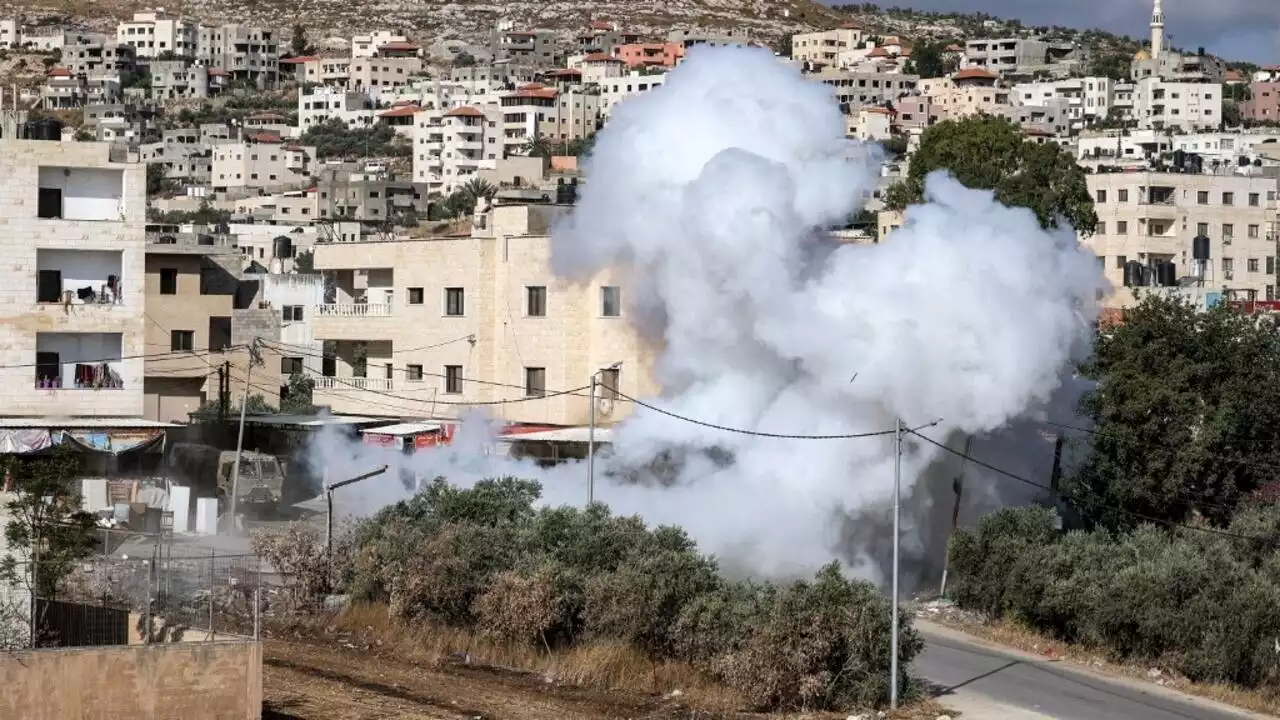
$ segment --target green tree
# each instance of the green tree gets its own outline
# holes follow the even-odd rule
[[[1092,360],[1081,369],[1085,376],[1099,383],[1082,401],[1082,411],[1094,421],[1096,434],[1088,439],[1093,449],[1086,462],[1065,481],[1064,493],[1086,521],[1110,527],[1136,526],[1143,518],[1182,523],[1201,518],[1225,525],[1242,499],[1273,479],[1280,464],[1280,345],[1272,319],[1243,314],[1223,304],[1203,311],[1181,300],[1152,294],[1125,312],[1123,325],[1099,328]]]
[[[305,26],[299,23],[293,26],[290,44],[291,54],[296,57],[309,55],[315,52],[315,48],[308,41]]]
[[[302,145],[315,146],[318,157],[322,159],[337,157],[349,158],[362,157],[407,157],[411,155],[412,146],[398,135],[392,127],[383,123],[378,123],[368,127],[349,128],[340,118],[331,118],[325,122],[310,126],[301,136]]]
[[[296,254],[294,258],[294,270],[299,273],[314,273],[314,251],[308,250]]]
[[[194,422],[216,422],[219,415],[219,405],[216,399],[206,401],[194,412],[189,414]],[[252,415],[269,415],[277,413],[277,409],[271,405],[262,394],[249,395],[246,413]],[[227,420],[238,419],[240,412],[240,405],[233,400],[227,410]]]
[[[943,77],[954,70],[953,64],[946,59],[946,43],[940,41],[919,43],[913,48],[910,62],[914,68],[909,74],[916,74],[923,78],[934,78]]]
[[[92,553],[94,545],[94,518],[80,509],[80,498],[75,484],[80,468],[80,453],[58,444],[49,455],[20,460],[10,455],[3,464],[5,473],[12,477],[16,498],[8,502],[7,510],[11,520],[3,531],[7,546],[35,560],[36,571],[33,583],[30,563],[20,564],[12,553],[0,558],[0,582],[18,582],[31,589],[40,597],[56,597],[62,580],[74,569],[76,561]]]
[[[553,144],[544,137],[539,136],[530,138],[524,143],[523,150],[525,155],[531,157],[549,158],[554,154],[555,150]]]
[[[1229,128],[1240,127],[1242,123],[1242,115],[1239,104],[1233,100],[1225,100],[1222,104],[1222,129],[1224,130]]]
[[[1031,208],[1044,227],[1057,227],[1060,215],[1082,235],[1092,234],[1097,221],[1084,172],[1067,151],[1052,143],[1038,143],[1027,140],[1017,125],[1002,117],[980,115],[941,122],[925,129],[918,150],[912,155],[908,175],[886,191],[885,202],[890,209],[899,210],[922,200],[925,177],[936,170],[948,170],[960,182],[969,188],[993,190],[997,200],[1007,205]]]
[[[74,140],[78,142],[90,142],[96,140],[96,136],[92,130],[86,126],[81,126],[75,131]]]
[[[147,192],[148,196],[153,196],[158,195],[164,192],[169,188],[170,184],[166,176],[167,169],[163,163],[153,162],[146,165],[146,174]]]
[[[287,414],[310,415],[316,413],[316,408],[313,404],[314,379],[304,373],[294,371],[287,380],[284,395],[281,400],[280,411]]]
[[[466,51],[461,51],[456,54],[453,59],[453,66],[458,67],[470,67],[475,65],[477,61],[475,57]]]
[[[1115,80],[1127,80],[1130,76],[1130,68],[1132,60],[1132,54],[1121,51],[1097,52],[1090,63],[1087,73],[1088,75],[1105,77]]]

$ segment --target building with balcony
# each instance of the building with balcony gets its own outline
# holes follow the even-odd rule
[[[1133,107],[1129,115],[1141,129],[1174,130],[1185,132],[1219,128],[1222,122],[1223,88],[1219,83],[1169,82],[1153,77],[1136,81],[1133,96]]]
[[[118,44],[131,46],[138,58],[194,58],[197,52],[197,43],[199,35],[197,23],[166,15],[162,12],[141,12],[133,14],[132,20],[117,24],[116,39]]]
[[[863,43],[865,37],[862,28],[856,24],[848,23],[837,29],[796,34],[791,37],[792,49],[791,56],[793,60],[827,66],[835,66],[841,52],[858,47]]]
[[[273,86],[279,77],[280,32],[272,29],[238,24],[225,24],[216,26],[200,26],[198,30],[196,58],[201,64],[224,71],[230,79],[249,82],[261,87]]]
[[[806,76],[810,79],[827,85],[834,90],[838,101],[846,115],[850,115],[863,105],[882,105],[910,95],[916,90],[919,82],[919,76],[902,74],[828,68]]]
[[[1276,300],[1277,272],[1276,261],[1280,214],[1277,178],[1184,173],[1127,172],[1123,173],[1096,173],[1086,176],[1099,221],[1094,234],[1083,241],[1098,255],[1108,278],[1117,289],[1107,303],[1122,308],[1133,300],[1125,286],[1124,268],[1129,261],[1136,261],[1146,268],[1161,262],[1174,262],[1177,278],[1203,278],[1204,285],[1240,299]],[[1208,261],[1198,264],[1193,252],[1193,239],[1198,236],[1208,237],[1210,248]]]
[[[625,74],[610,78],[599,85],[601,96],[601,103],[600,110],[603,117],[607,117],[617,104],[628,98],[657,88],[664,84],[666,78],[665,74],[657,73],[651,73],[647,74],[636,71],[632,71]]]
[[[144,334],[145,315],[144,276],[145,169],[142,165],[111,162],[108,143],[0,140],[0,165],[6,169],[0,179],[0,239],[5,260],[0,288],[0,315],[0,372],[3,376],[0,416],[139,417],[143,414],[143,356],[147,351]]]
[[[424,185],[429,192],[447,193],[471,179],[482,169],[494,169],[497,159],[504,156],[507,141],[517,146],[525,142],[524,137],[508,139],[505,134],[503,109],[493,103],[477,107],[467,106],[452,109],[440,115],[434,111],[420,111],[414,116],[413,183]]]
[[[624,403],[613,403],[611,387],[631,396],[654,391],[649,371],[651,356],[627,322],[627,290],[609,272],[576,284],[558,278],[549,270],[549,226],[566,207],[547,205],[500,205],[477,213],[472,234],[401,241],[326,243],[315,246],[315,268],[334,277],[332,300],[313,312],[315,336],[326,348],[314,402],[331,406],[335,412],[411,417],[456,417],[462,403],[493,403],[492,412],[506,420],[567,425],[586,423],[590,407],[586,397],[554,393],[588,385],[593,372],[622,363],[602,379],[606,387],[596,411],[602,424],[619,419],[630,410]]]
[[[211,177],[213,189],[220,192],[233,188],[250,188],[281,189],[295,187],[309,182],[316,155],[316,148],[284,143],[280,136],[265,132],[246,136],[243,142],[221,144],[213,149]]]
[[[1249,85],[1250,94],[1248,99],[1241,104],[1241,118],[1261,122],[1280,122],[1280,80],[1265,82],[1254,82]]]
[[[973,67],[958,71],[951,76],[942,78],[922,79],[918,83],[921,95],[928,97],[931,101],[931,105],[944,119],[956,119],[979,114],[993,114],[1010,105],[1010,89],[1000,85],[996,74],[980,68]]]
[[[976,68],[997,74],[1018,73],[1027,73],[1033,68],[1045,65],[1048,59],[1049,43],[1039,40],[1023,38],[980,38],[966,41],[961,68]]]
[[[1059,102],[1067,105],[1069,118],[1079,125],[1088,120],[1106,119],[1114,106],[1116,81],[1105,77],[1081,77],[1045,82],[1020,83],[1012,88],[1011,101],[1021,106],[1043,106]]]
[[[673,68],[683,61],[685,54],[684,46],[676,43],[633,43],[616,46],[614,54],[630,68],[641,68],[652,67]]]

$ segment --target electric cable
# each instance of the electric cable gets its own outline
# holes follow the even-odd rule
[[[109,363],[135,359],[154,360],[169,360],[189,358],[198,358],[202,356],[217,353],[221,353],[231,350],[242,349],[247,346],[240,345],[238,346],[231,346],[218,350],[186,351],[172,351],[164,353],[148,353],[90,360],[79,360],[78,363],[85,364]],[[31,368],[43,366],[43,363],[24,363],[20,364],[0,365],[0,369],[10,369]]]
[[[1040,483],[973,457],[970,453],[953,449],[916,431],[916,429],[904,430],[904,431],[921,439],[932,445],[981,467],[1013,480],[1047,491],[1057,499],[1066,500],[1062,494],[1050,486]],[[1101,507],[1145,521],[1163,525],[1244,540],[1263,541],[1265,538],[1240,534],[1216,528],[1194,526],[1161,519],[1110,505],[1103,505]]]

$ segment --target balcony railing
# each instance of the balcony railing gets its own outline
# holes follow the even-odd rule
[[[383,303],[331,303],[317,306],[317,315],[321,317],[391,317],[391,305]]]
[[[387,391],[393,390],[393,380],[389,378],[347,377],[320,376],[314,377],[316,389],[336,391],[364,390]]]

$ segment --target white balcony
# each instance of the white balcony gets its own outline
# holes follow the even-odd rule
[[[393,390],[393,379],[389,378],[313,376],[315,381],[315,389],[334,392],[371,390],[376,391],[388,391]]]
[[[392,313],[391,304],[379,303],[331,303],[317,306],[317,317],[390,317]]]

